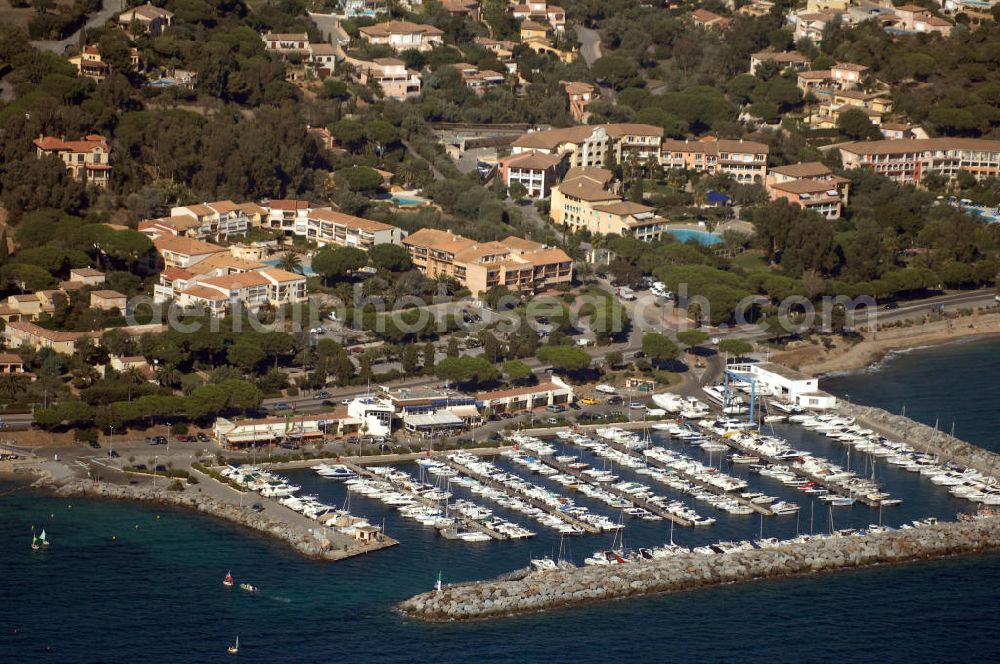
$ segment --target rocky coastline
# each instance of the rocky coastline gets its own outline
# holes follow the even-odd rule
[[[687,590],[710,586],[755,580],[779,578],[888,564],[896,564],[1000,549],[1000,518],[992,518],[966,522],[948,523],[857,537],[835,537],[801,543],[789,543],[775,547],[715,555],[689,554],[616,566],[585,567],[528,574],[520,578],[477,582],[423,593],[402,602],[397,608],[406,616],[429,621],[452,621],[497,618],[629,597]]]
[[[372,552],[399,544],[396,540],[385,536],[367,545],[356,541],[338,546],[324,534],[322,526],[311,531],[290,525],[204,494],[185,490],[154,489],[148,486],[114,484],[79,478],[60,481],[43,474],[32,486],[49,490],[58,496],[77,496],[102,499],[135,501],[188,509],[228,521],[269,537],[285,542],[299,553],[307,557],[321,560],[334,561]]]

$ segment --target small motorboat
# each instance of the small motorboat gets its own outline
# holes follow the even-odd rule
[[[239,651],[239,639],[237,635],[235,643],[229,645],[226,651],[230,654],[237,654]]]
[[[246,592],[251,593],[259,592],[259,588],[251,584],[247,583],[241,583],[239,587]]]
[[[228,572],[224,579],[223,584],[225,587],[230,588],[234,586],[234,581],[232,576],[230,572]]]

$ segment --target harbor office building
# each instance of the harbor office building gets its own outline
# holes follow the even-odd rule
[[[771,397],[783,404],[794,405],[805,409],[820,410],[835,408],[837,404],[836,397],[818,389],[818,379],[773,362],[731,364],[726,368],[733,372],[746,375],[752,378],[757,396]]]

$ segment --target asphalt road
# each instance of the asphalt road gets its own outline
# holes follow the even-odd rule
[[[101,10],[89,17],[85,24],[84,29],[97,27],[102,25],[108,20],[123,10],[122,0],[104,0]],[[32,41],[31,44],[38,49],[55,53],[59,55],[65,55],[70,47],[78,45],[80,29],[64,39],[59,41],[45,40]]]

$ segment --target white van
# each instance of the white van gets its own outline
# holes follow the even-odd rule
[[[616,394],[616,388],[610,385],[604,384],[600,384],[594,387],[595,391],[611,395]]]

